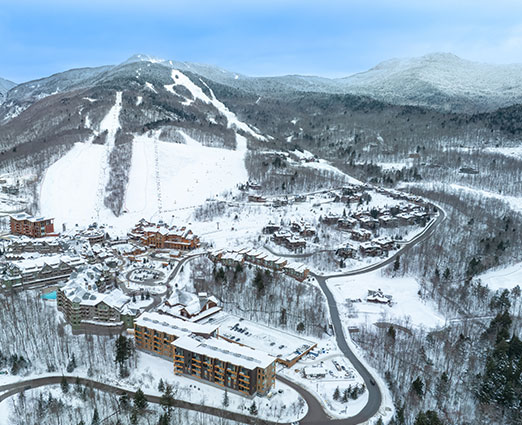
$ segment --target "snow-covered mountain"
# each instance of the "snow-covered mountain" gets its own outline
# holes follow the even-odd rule
[[[434,107],[450,111],[461,110],[470,112],[490,110],[522,102],[522,64],[504,65],[493,65],[468,61],[448,53],[435,53],[416,58],[388,60],[367,71],[342,79],[343,88],[349,93],[366,95],[393,103],[410,104]]]
[[[490,82],[486,79],[489,66],[475,66],[484,78],[470,78],[465,71],[470,63],[449,55],[434,55],[406,61],[390,61],[367,72],[343,79],[297,76],[269,77],[249,77],[212,66],[158,59],[145,55],[136,55],[121,64],[94,68],[75,69],[12,87],[0,107],[0,171],[9,172],[30,169],[38,175],[34,188],[44,212],[55,216],[64,206],[52,200],[56,186],[71,200],[79,193],[90,202],[89,217],[102,217],[102,210],[117,215],[127,211],[170,209],[184,196],[166,196],[163,189],[183,180],[162,163],[162,158],[186,158],[176,165],[178,169],[188,163],[199,164],[213,173],[193,179],[222,191],[248,177],[242,162],[249,150],[284,150],[291,144],[311,151],[323,158],[347,158],[354,155],[351,145],[357,143],[357,150],[366,152],[380,145],[389,153],[401,143],[406,151],[436,137],[458,138],[468,134],[490,134],[494,131],[517,135],[520,129],[511,125],[522,114],[518,107],[472,116],[439,110],[473,110],[476,101],[484,110],[504,102],[517,100],[522,90],[518,81],[502,86],[499,80],[511,81],[518,71],[517,66],[499,68]],[[141,182],[147,182],[147,194],[155,193],[156,201],[137,206],[144,197],[132,198]],[[235,164],[232,168],[205,159],[232,158]],[[230,171],[236,173],[222,184],[216,183]],[[80,181],[89,183],[83,191],[76,191]],[[211,196],[216,192],[197,189],[199,193]],[[260,159],[252,168],[268,166]],[[68,179],[55,177],[70,172]],[[191,175],[190,167],[183,174]],[[439,73],[427,71],[439,68]],[[195,187],[192,183],[185,192]]]
[[[2,78],[0,78],[0,105],[4,100],[5,96],[8,91],[15,86],[17,84],[13,82]]]
[[[213,66],[157,59],[146,55],[136,55],[126,62],[145,62],[158,63],[185,71],[194,73],[221,84],[245,91],[262,95],[283,95],[289,92],[317,92],[335,94],[350,94],[367,96],[390,103],[406,105],[417,105],[431,107],[446,111],[471,112],[484,112],[515,104],[522,103],[522,64],[496,65],[468,61],[449,53],[433,53],[420,57],[388,60],[379,64],[370,70],[343,78],[333,79],[313,76],[293,75],[273,77],[250,77]]]
[[[38,181],[34,196],[39,212],[56,217],[57,223],[86,224],[126,213],[133,218],[188,206],[231,189],[248,178],[244,162],[248,143],[263,143],[266,139],[259,131],[237,117],[214,93],[198,74],[181,72],[172,65],[150,59],[138,60],[133,59],[116,66],[69,71],[36,81],[21,84],[9,92],[7,101],[0,105],[0,135],[1,167],[7,172],[36,174]]]

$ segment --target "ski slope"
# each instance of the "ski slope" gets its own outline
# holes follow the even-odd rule
[[[124,233],[140,218],[155,220],[163,219],[167,220],[179,212],[201,204],[206,200],[226,191],[235,190],[238,183],[248,180],[248,175],[244,163],[244,158],[246,151],[246,138],[237,134],[237,147],[235,151],[204,146],[182,133],[188,144],[180,144],[159,141],[155,136],[136,136],[133,142],[133,153],[124,206],[125,214],[117,218],[103,204],[103,197],[100,204],[100,182],[105,182],[107,153],[107,146],[93,144],[89,141],[85,143],[78,143],[63,157],[49,167],[43,180],[40,195],[40,214],[55,218],[56,231],[62,231],[62,223],[69,229],[77,225],[84,226],[96,221],[113,227],[116,233]],[[158,189],[161,190],[161,209],[158,201]],[[157,162],[155,146],[157,146]]]
[[[76,224],[84,225],[91,223],[96,220],[96,211],[98,207],[98,188],[99,182],[103,177],[103,162],[106,157],[105,146],[87,143],[76,143],[72,149],[65,155],[49,167],[44,177],[40,193],[40,211],[43,216],[55,217],[55,230],[62,231],[62,224],[67,224],[67,229]]]
[[[505,267],[502,267],[488,271],[478,276],[478,277],[482,282],[482,284],[486,285],[492,290],[513,289],[516,285],[522,287],[522,262]]]
[[[175,211],[201,204],[208,198],[213,198],[224,191],[233,190],[238,183],[246,181],[248,177],[244,164],[244,157],[246,150],[246,139],[237,134],[238,149],[234,151],[218,148],[203,146],[183,134],[187,140],[188,144],[181,144],[158,141],[155,136],[136,136],[133,143],[133,157],[124,207],[128,214],[134,215],[139,218],[143,217],[150,218],[158,212],[157,188],[154,151],[153,144],[157,144],[162,206],[163,211],[172,215]]]
[[[103,222],[115,217],[104,205],[105,189],[109,179],[109,159],[110,153],[114,146],[116,134],[120,127],[119,116],[122,105],[122,92],[117,92],[115,103],[100,123],[98,131],[94,131],[95,136],[103,132],[107,132],[106,143],[102,145],[92,143],[93,137],[84,143],[76,143],[70,151],[48,168],[42,182],[40,193],[40,211],[43,216],[55,217],[55,229],[60,232],[64,223],[68,229],[77,225],[86,225],[96,221]]]

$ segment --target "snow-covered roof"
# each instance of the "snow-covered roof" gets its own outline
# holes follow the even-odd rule
[[[36,223],[37,222],[49,220],[53,220],[52,218],[40,217],[36,218],[33,216],[24,212],[20,213],[11,215],[11,217],[15,220],[20,221],[24,220]]]
[[[308,267],[304,264],[296,262],[293,262],[288,264],[283,268],[290,270],[301,273],[308,269]]]
[[[218,329],[218,325],[194,323],[186,321],[163,314],[152,312],[145,312],[134,321],[136,325],[152,329],[172,335],[180,337],[185,335],[189,335],[193,333],[200,334],[209,335],[213,333]]]
[[[74,267],[84,264],[85,262],[82,258],[78,257],[73,257],[65,255],[59,254],[54,255],[46,256],[41,256],[36,258],[28,259],[24,259],[12,262],[11,264],[15,267],[20,270],[21,273],[28,273],[36,271],[42,268],[47,265],[53,268],[58,267],[62,262]]]
[[[192,335],[180,338],[173,342],[172,345],[191,352],[213,358],[252,370],[256,368],[260,368],[264,369],[274,363],[276,359],[262,351],[232,343],[220,338],[205,338]]]
[[[286,361],[291,361],[304,352],[316,345],[315,341],[308,340],[296,335],[273,328],[226,313],[222,312],[214,316],[212,322],[219,324],[219,332],[220,336],[236,343],[256,349],[266,353],[276,358]]]

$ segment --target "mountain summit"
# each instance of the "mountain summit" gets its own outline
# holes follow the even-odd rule
[[[370,70],[342,79],[347,92],[364,95],[394,103],[409,104],[434,107],[445,110],[456,110],[468,112],[479,110],[490,110],[522,102],[522,64],[502,65],[494,65],[468,61],[450,53],[433,53],[421,57],[402,59],[393,59],[382,62]]]

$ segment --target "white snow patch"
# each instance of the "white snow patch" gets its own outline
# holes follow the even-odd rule
[[[436,328],[445,324],[445,318],[436,312],[434,306],[421,300],[418,294],[420,284],[412,277],[404,277],[390,278],[382,275],[380,269],[376,271],[360,275],[329,279],[328,284],[341,310],[345,315],[344,322],[352,326],[367,322],[372,323],[383,321],[394,323],[398,320],[408,320],[414,326],[419,326],[427,328]],[[367,291],[380,289],[385,293],[393,296],[393,306],[366,302]],[[352,302],[353,312],[346,307],[346,300],[358,300],[362,302]]]
[[[386,170],[403,170],[408,165],[405,163],[385,162],[376,163],[381,169]]]
[[[506,202],[514,211],[522,212],[522,197],[504,195],[484,190],[474,188],[457,184],[442,185],[438,183],[432,182],[426,183],[406,183],[400,187],[417,186],[421,186],[433,189],[447,190],[449,188],[456,192],[466,192],[484,198],[497,199],[501,201]]]
[[[258,134],[249,126],[238,119],[235,114],[228,109],[225,105],[216,98],[212,90],[200,79],[201,83],[205,85],[211,94],[211,99],[206,95],[200,87],[195,84],[179,70],[173,69],[171,75],[174,83],[171,85],[164,85],[165,89],[172,93],[176,94],[174,90],[174,86],[181,85],[188,89],[194,99],[187,99],[182,103],[188,106],[198,99],[205,103],[213,105],[222,115],[226,117],[229,128],[235,128],[248,133],[259,140],[267,141],[265,137]]]
[[[143,97],[141,96],[137,96],[136,105],[137,106],[141,105],[143,101]]]
[[[61,224],[73,225],[77,223],[82,224],[88,224],[95,220],[95,211],[98,199],[97,193],[98,183],[102,170],[102,166],[105,156],[105,146],[87,143],[76,143],[72,149],[65,155],[49,167],[43,179],[40,195],[40,207],[42,215],[55,218],[56,231],[61,231]]]
[[[181,130],[178,130],[178,133],[182,136],[184,140],[186,145],[195,146],[201,146],[201,145],[198,141],[191,137]]]
[[[522,146],[517,146],[519,147],[493,147],[485,148],[484,151],[493,153],[497,153],[501,154],[505,156],[512,157],[519,159],[522,159]]]
[[[119,117],[121,106],[122,93],[117,91],[115,104],[100,123],[100,132],[107,131],[107,137],[105,145],[97,145],[92,143],[93,137],[84,143],[76,143],[70,151],[48,168],[43,179],[40,194],[40,210],[42,215],[54,217],[57,232],[61,230],[61,225],[66,223],[69,227],[76,224],[87,225],[102,217],[107,220],[113,217],[112,213],[103,206],[104,190],[109,179],[108,162],[110,151],[114,145],[116,133],[120,126]]]
[[[151,83],[147,82],[145,82],[145,84],[146,88],[147,88],[155,93],[157,93],[157,91]]]
[[[511,289],[518,285],[518,286],[522,287],[522,262],[509,266],[495,269],[486,272],[478,276],[480,280],[492,290],[507,289]]]
[[[358,185],[364,184],[360,181],[346,174],[337,168],[338,167],[333,166],[326,161],[320,158],[319,162],[309,162],[301,163],[301,166],[312,168],[319,170],[323,170],[331,172],[342,176],[347,179],[347,183]]]
[[[162,193],[162,206],[164,211],[173,211],[202,204],[207,198],[212,198],[225,191],[235,188],[238,183],[246,181],[248,177],[244,164],[244,158],[246,141],[238,135],[238,150],[234,151],[224,149],[202,146],[194,140],[186,144],[179,144],[157,141],[158,149],[158,162]],[[133,155],[125,205],[126,210],[130,213],[142,214],[137,218],[144,217],[149,218],[158,211],[157,188],[155,178],[155,157],[152,147],[155,139],[148,136],[139,136],[134,139],[133,150]],[[180,132],[183,136],[187,137],[184,133]]]

